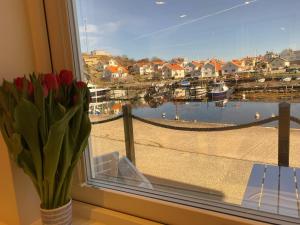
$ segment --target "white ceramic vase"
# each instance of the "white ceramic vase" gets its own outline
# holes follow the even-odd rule
[[[52,209],[40,209],[41,213],[42,224],[45,225],[72,225],[72,201],[71,199],[68,203],[58,208]]]

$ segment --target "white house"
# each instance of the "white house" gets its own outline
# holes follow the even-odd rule
[[[291,49],[287,49],[283,50],[280,54],[280,57],[285,59],[291,62],[291,61],[295,61],[300,60],[300,52],[299,50],[295,51],[294,51]]]
[[[158,61],[153,61],[152,64],[154,71],[155,72],[160,72],[162,69],[165,63],[165,62],[157,60]]]
[[[196,61],[193,61],[189,63],[184,67],[186,68],[184,68],[186,73],[191,75],[194,76],[201,76],[201,69],[204,64],[204,63]]]
[[[162,74],[164,78],[176,78],[174,79],[184,78],[185,74],[184,68],[182,66],[175,64],[167,64],[163,67],[162,72]]]
[[[241,66],[244,67],[244,70],[249,71],[253,71],[255,67],[257,60],[257,58],[255,57],[246,57],[241,60],[242,64]]]
[[[118,67],[118,63],[115,61],[117,60],[111,59],[107,62],[107,61],[104,63],[100,63],[102,64],[98,66],[99,69],[102,70],[100,69],[104,70],[108,67]]]
[[[283,69],[290,66],[290,62],[289,61],[285,59],[280,57],[278,57],[274,58],[271,62],[270,60],[269,66],[271,70],[278,70]]]
[[[117,64],[116,60],[112,59],[110,59],[108,63],[108,66],[118,66],[118,62]]]
[[[201,69],[201,76],[204,77],[218,77],[221,73],[221,67],[222,67],[221,63],[218,62],[214,60],[212,61],[211,61],[203,65],[203,67]]]
[[[104,71],[103,74],[103,78],[109,80],[121,78],[126,78],[128,74],[128,72],[126,68],[119,66],[107,66]]]
[[[222,66],[222,74],[225,75],[232,75],[242,71],[242,66],[235,62],[231,61],[229,62],[228,62]]]
[[[149,75],[153,73],[154,73],[154,67],[149,63],[137,63],[133,66],[133,70],[140,75]]]
[[[104,56],[111,56],[111,54],[110,53],[105,51],[106,50],[93,50],[92,52],[91,50],[91,55]]]
[[[270,62],[275,58],[279,57],[277,56],[279,55],[273,52],[269,52],[267,51],[263,58],[264,58],[265,61],[269,63]]]

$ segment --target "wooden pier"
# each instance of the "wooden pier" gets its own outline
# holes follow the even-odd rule
[[[251,92],[261,92],[280,93],[286,93],[300,91],[300,82],[298,81],[285,82],[275,81],[270,81],[268,82],[261,83],[257,82],[245,83],[239,84],[235,86],[235,91],[238,92],[246,92],[244,93]]]

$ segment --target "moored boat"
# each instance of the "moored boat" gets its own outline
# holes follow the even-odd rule
[[[176,100],[182,100],[187,98],[186,91],[186,89],[184,88],[177,88],[174,90],[173,99]]]
[[[226,98],[227,96],[227,94],[229,90],[228,86],[223,82],[217,82],[213,84],[212,88],[208,93],[208,97],[213,100],[222,99]]]
[[[290,77],[286,77],[281,80],[285,82],[289,82],[293,79]]]
[[[193,86],[195,87],[191,87],[190,90],[190,97],[193,99],[204,99],[202,98],[206,97],[207,93],[207,89],[205,87],[199,86]]]

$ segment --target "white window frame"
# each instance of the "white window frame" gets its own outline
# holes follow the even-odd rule
[[[210,201],[206,199],[197,200],[190,198],[181,198],[176,199],[172,196],[164,195],[157,191],[149,191],[145,192],[120,184],[114,184],[103,181],[89,180],[89,167],[87,167],[86,160],[91,160],[88,148],[78,164],[74,174],[72,190],[72,198],[75,200],[124,213],[162,223],[178,225],[183,224],[193,225],[194,224],[263,224],[267,223],[278,224],[300,224],[299,219],[276,215],[249,209],[214,201]],[[63,68],[72,69],[78,76],[82,68],[80,61],[79,33],[75,21],[76,21],[75,6],[73,0],[44,0],[48,31],[49,41],[54,71],[58,71]]]

